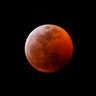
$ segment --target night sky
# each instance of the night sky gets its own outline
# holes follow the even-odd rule
[[[14,11],[11,10],[7,16],[7,23],[6,23],[9,29],[8,33],[6,32],[9,36],[9,34],[11,35],[7,38],[10,38],[10,46],[8,46],[9,51],[7,52],[10,54],[9,58],[9,62],[6,69],[8,70],[5,74],[7,75],[5,75],[9,81],[14,81],[15,83],[19,82],[20,83],[24,82],[25,83],[30,83],[38,85],[39,84],[43,84],[47,85],[49,84],[65,85],[65,82],[70,83],[77,82],[79,85],[81,78],[81,40],[80,42],[81,36],[81,18],[79,12],[78,12],[75,10],[70,10],[72,9],[65,11],[67,10],[57,10],[57,12],[54,6],[52,10],[49,9],[45,11],[45,8],[44,10],[37,8],[37,10],[31,10],[31,6],[29,9],[25,7],[24,8],[20,7],[22,8],[14,8]],[[71,37],[73,42],[74,50],[72,58],[68,65],[63,69],[62,70],[55,73],[43,73],[38,71],[31,66],[27,60],[25,55],[24,48],[26,39],[30,32],[38,26],[42,25],[45,24],[54,24],[59,26],[63,28],[68,32]],[[32,9],[34,9],[33,7]],[[11,23],[8,23],[9,22]]]

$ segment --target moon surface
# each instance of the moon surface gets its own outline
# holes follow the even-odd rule
[[[25,43],[25,54],[27,59],[30,65],[31,63],[32,67],[41,72],[49,73],[56,72],[64,68],[69,62],[72,56],[73,52],[73,43],[71,38],[67,31],[66,31],[62,28],[56,25],[50,24],[46,24],[39,26],[34,29],[28,36]]]

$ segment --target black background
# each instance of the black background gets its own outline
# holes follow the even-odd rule
[[[82,33],[81,28],[82,27],[81,18],[82,12],[81,14],[81,9],[79,9],[78,4],[77,4],[76,8],[69,7],[69,8],[63,5],[60,6],[62,7],[57,6],[58,4],[54,6],[49,4],[48,6],[46,5],[41,8],[40,6],[36,7],[37,6],[32,7],[32,5],[29,5],[29,6],[25,4],[24,5],[18,4],[18,6],[14,5],[8,9],[7,10],[5,18],[5,23],[7,27],[4,29],[7,29],[5,38],[6,37],[8,44],[6,44],[5,51],[6,52],[8,56],[5,58],[8,58],[8,60],[4,60],[4,62],[8,62],[4,64],[6,64],[6,68],[5,66],[3,72],[5,74],[4,76],[7,80],[6,82],[13,85],[20,84],[21,86],[22,82],[24,86],[26,84],[28,85],[33,84],[31,85],[37,86],[39,85],[45,87],[43,88],[47,88],[49,86],[53,87],[58,85],[63,87],[67,84],[77,84],[77,85],[81,83],[81,40],[82,37],[81,36]],[[48,74],[40,72],[34,69],[29,63],[26,58],[24,50],[24,47],[26,39],[30,32],[38,26],[45,24],[54,24],[60,26],[66,30],[70,35],[73,41],[74,50],[72,59],[71,60],[69,64],[62,70],[55,73],[50,73]],[[7,51],[6,49],[7,46]]]

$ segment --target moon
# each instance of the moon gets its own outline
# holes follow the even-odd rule
[[[26,58],[33,68],[41,72],[48,73],[56,72],[64,68],[70,61],[72,57],[73,51],[73,43],[71,38],[67,31],[62,28],[59,26],[51,24],[43,24],[45,25],[41,25],[37,27],[32,31],[30,33],[27,38],[25,42],[24,50],[25,52]]]

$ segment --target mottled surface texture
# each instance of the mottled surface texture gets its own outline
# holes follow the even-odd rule
[[[64,66],[68,64],[72,56],[73,50],[73,46],[72,41],[70,37],[67,32],[63,29],[55,25],[45,24],[47,25],[43,25],[36,28],[31,32],[26,40],[25,45],[25,54],[30,64],[36,69],[42,72],[54,72],[58,71],[63,68],[64,68]]]

